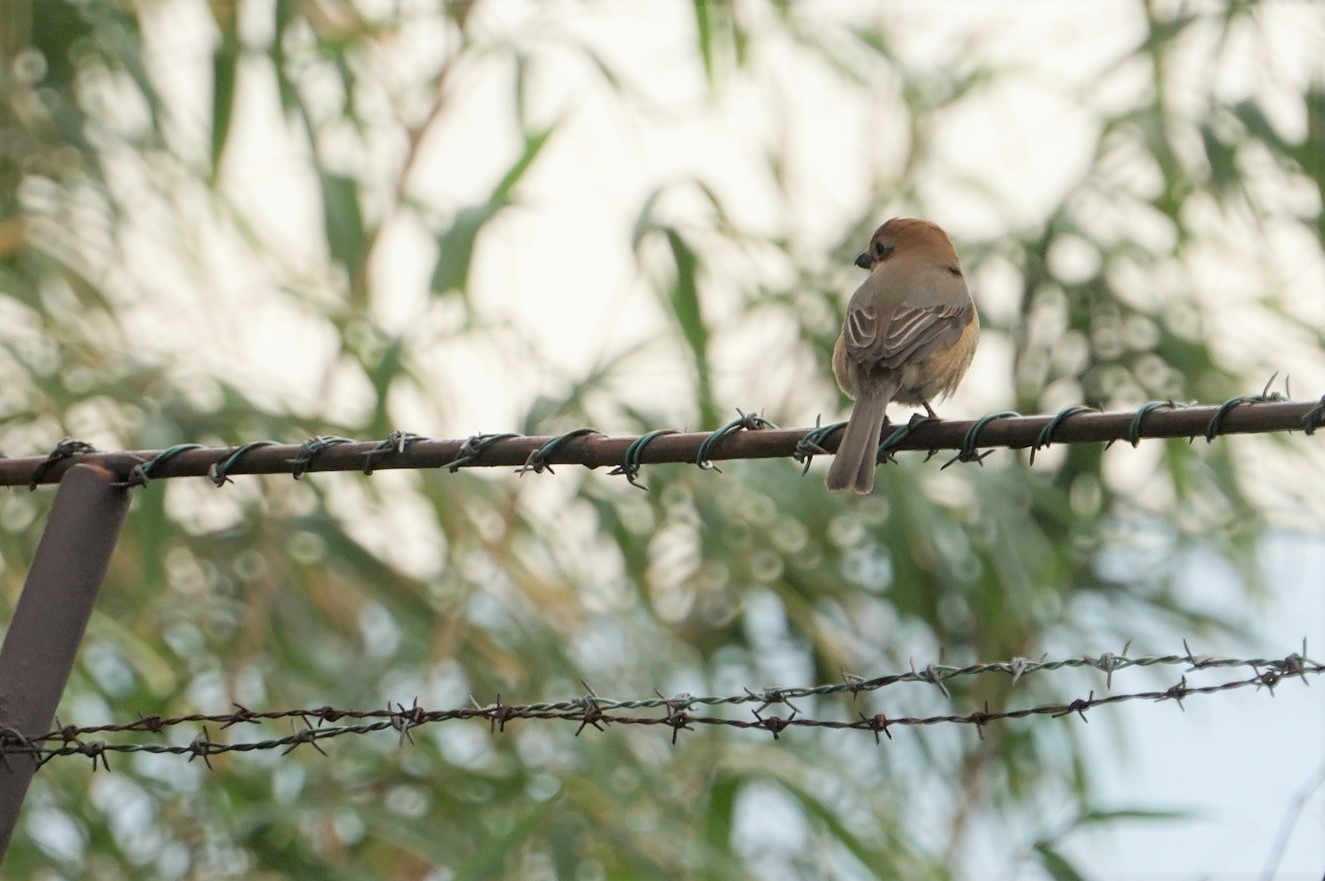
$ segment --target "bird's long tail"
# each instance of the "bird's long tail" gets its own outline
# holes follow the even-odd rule
[[[877,451],[889,396],[884,389],[877,392],[861,394],[857,398],[837,451],[826,478],[827,489],[835,491],[850,489],[860,494],[870,494],[874,485]]]

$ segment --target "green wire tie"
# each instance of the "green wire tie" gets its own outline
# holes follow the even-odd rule
[[[1007,410],[989,414],[976,421],[964,437],[960,451],[955,456],[942,466],[940,471],[958,462],[975,462],[981,465],[984,458],[992,454],[993,449],[979,454],[976,449],[979,434],[989,423],[999,419],[1008,418],[1019,418],[1022,414],[1011,410]]]
[[[1273,374],[1260,395],[1250,395],[1233,398],[1221,404],[1207,426],[1205,432],[1206,442],[1212,442],[1218,435],[1222,427],[1222,423],[1227,414],[1240,405],[1247,404],[1281,402],[1287,399],[1280,392],[1269,392],[1269,387],[1277,375]]]
[[[556,474],[547,460],[565,442],[575,438],[593,435],[601,435],[602,433],[592,428],[579,428],[551,438],[537,449],[531,452],[525,463],[516,470],[517,474],[521,476],[528,471],[541,474],[545,469],[550,473]]]
[[[1177,409],[1183,407],[1171,399],[1151,401],[1139,407],[1129,425],[1126,438],[1133,448],[1137,447],[1141,438],[1142,424],[1146,416],[1158,409]]]
[[[1065,421],[1075,415],[1088,412],[1099,412],[1097,408],[1080,405],[1073,405],[1062,410],[1041,430],[1031,448],[1029,458],[1029,464],[1033,465],[1038,451],[1051,445],[1054,435]]]
[[[721,474],[721,470],[708,458],[712,449],[727,436],[743,430],[763,430],[778,427],[760,415],[752,413],[748,414],[744,413],[738,409],[739,418],[732,421],[709,434],[701,444],[697,452],[695,464],[703,470],[714,470]]]
[[[266,446],[276,445],[276,441],[260,440],[246,443],[233,450],[222,459],[211,465],[208,471],[208,476],[218,488],[231,481],[227,472],[245,455],[253,449]]]
[[[124,480],[113,485],[120,487],[134,487],[143,486],[156,476],[154,472],[157,466],[161,465],[178,454],[192,450],[204,449],[203,444],[187,443],[172,446],[160,451],[152,458],[134,465]]]
[[[635,439],[628,447],[625,453],[622,465],[618,466],[609,472],[609,476],[624,475],[629,484],[647,492],[649,488],[637,480],[641,465],[641,457],[646,446],[655,439],[661,436],[680,433],[675,429],[656,429]]]
[[[904,425],[898,427],[883,439],[876,450],[876,465],[884,462],[895,461],[894,454],[898,447],[918,428],[932,422],[941,421],[938,417],[924,416],[917,413]],[[930,457],[934,454],[931,450]]]
[[[808,431],[797,443],[791,456],[798,462],[803,463],[802,476],[807,475],[813,456],[820,454],[827,454],[827,450],[821,445],[834,433],[845,428],[847,422],[838,422],[824,426],[820,426],[821,416],[816,416],[816,427]]]

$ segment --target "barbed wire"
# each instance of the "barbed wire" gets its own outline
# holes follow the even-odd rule
[[[637,436],[609,436],[588,427],[553,436],[526,436],[512,433],[478,434],[462,439],[436,439],[400,430],[379,441],[358,441],[334,435],[318,435],[298,445],[260,439],[230,447],[209,447],[191,442],[159,450],[107,452],[80,440],[64,439],[44,456],[0,459],[0,487],[55,483],[75,463],[96,464],[119,476],[122,486],[141,486],[154,479],[205,476],[221,487],[238,474],[289,474],[297,479],[310,472],[445,468],[451,472],[474,467],[516,467],[517,474],[549,472],[559,463],[608,468],[644,490],[637,477],[643,464],[690,463],[716,471],[715,461],[791,457],[808,468],[813,456],[836,452],[844,422],[810,428],[781,429],[759,415],[738,411],[740,417],[709,433],[659,429]],[[1260,394],[1235,397],[1218,405],[1184,404],[1170,400],[1149,402],[1136,410],[1106,412],[1083,406],[1072,406],[1052,415],[1025,416],[1002,410],[971,421],[917,418],[903,425],[891,425],[878,449],[879,462],[891,461],[898,451],[957,451],[944,467],[959,462],[980,462],[989,454],[980,448],[1029,449],[1033,465],[1036,452],[1052,444],[1126,441],[1135,446],[1144,438],[1203,437],[1209,442],[1221,435],[1301,430],[1310,435],[1325,423],[1325,399],[1295,403],[1267,386]]]
[[[1185,654],[1131,658],[1111,653],[1058,660],[1015,658],[1007,662],[957,666],[934,664],[869,679],[844,673],[843,682],[810,687],[772,688],[725,696],[680,695],[618,700],[599,696],[586,684],[586,695],[563,701],[507,704],[499,696],[486,706],[471,698],[471,706],[429,711],[416,702],[366,710],[348,710],[329,707],[259,711],[236,705],[230,713],[142,717],[131,722],[86,726],[62,725],[42,736],[30,737],[0,727],[0,762],[8,766],[11,757],[28,756],[41,765],[58,756],[82,756],[108,771],[111,753],[153,753],[200,758],[211,768],[210,757],[232,752],[279,750],[285,755],[306,744],[326,755],[318,743],[327,739],[393,730],[400,746],[413,741],[413,731],[426,725],[465,720],[487,721],[492,732],[504,732],[510,723],[522,720],[562,721],[576,725],[576,737],[590,727],[601,731],[612,725],[661,726],[671,729],[671,741],[701,725],[767,731],[777,740],[785,730],[803,728],[865,731],[892,739],[891,728],[953,724],[974,726],[982,740],[985,725],[1014,718],[1078,716],[1086,721],[1086,711],[1102,706],[1137,701],[1182,703],[1186,698],[1251,687],[1273,691],[1283,680],[1322,674],[1325,666],[1307,657],[1305,639],[1301,650],[1278,659],[1217,657],[1193,654],[1184,641]],[[1185,665],[1181,680],[1167,688],[1096,696],[1094,689],[1084,699],[991,711],[987,702],[978,710],[922,716],[854,713],[854,718],[816,718],[804,715],[792,700],[848,693],[853,697],[905,682],[934,684],[946,699],[953,698],[945,683],[958,678],[1002,673],[1011,676],[1014,684],[1030,674],[1073,668],[1091,668],[1106,674],[1105,689],[1111,689],[1113,673],[1130,668]],[[207,726],[231,727],[289,720],[293,726],[291,734],[250,741],[214,740]],[[108,734],[163,734],[176,727],[190,724],[203,726],[188,744],[89,739]],[[1190,684],[1188,673],[1239,666],[1251,668],[1251,676],[1205,685]],[[704,715],[696,709],[758,703],[748,717]],[[788,715],[765,714],[773,706],[787,706]]]

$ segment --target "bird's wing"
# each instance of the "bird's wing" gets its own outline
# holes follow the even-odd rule
[[[961,296],[935,304],[916,304],[903,301],[883,316],[874,297],[853,297],[844,322],[843,335],[847,356],[856,363],[894,368],[925,356],[940,346],[954,343],[974,316],[974,306],[963,289]]]

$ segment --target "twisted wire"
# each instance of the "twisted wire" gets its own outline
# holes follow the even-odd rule
[[[417,727],[451,721],[486,720],[492,732],[502,732],[511,722],[535,720],[575,723],[577,736],[590,727],[601,731],[613,725],[669,727],[672,741],[699,725],[769,732],[776,740],[788,729],[859,730],[892,738],[891,728],[953,724],[974,726],[981,737],[986,724],[1014,719],[1076,715],[1084,720],[1089,709],[1135,701],[1172,702],[1249,687],[1273,692],[1285,680],[1322,674],[1325,666],[1307,656],[1305,639],[1301,650],[1279,658],[1242,658],[1195,655],[1184,642],[1185,653],[1128,658],[1127,651],[1053,660],[1016,658],[1006,662],[960,665],[931,664],[873,678],[845,675],[842,682],[806,687],[764,689],[723,696],[674,695],[618,700],[599,696],[590,688],[585,696],[560,701],[508,704],[499,696],[492,703],[429,711],[416,702],[366,710],[348,710],[329,707],[257,711],[236,704],[230,713],[143,717],[126,723],[61,727],[37,737],[26,737],[10,729],[0,729],[0,764],[15,756],[27,756],[42,764],[56,757],[82,756],[109,771],[109,754],[143,752],[200,758],[210,766],[210,757],[231,752],[281,750],[285,755],[306,744],[322,753],[319,742],[340,737],[394,730],[402,747]],[[948,700],[953,696],[945,684],[959,678],[995,674],[1011,676],[1014,684],[1029,675],[1073,668],[1089,668],[1106,674],[1105,689],[1111,688],[1113,674],[1124,669],[1182,665],[1182,678],[1167,688],[1099,695],[1092,689],[1085,698],[992,711],[987,704],[976,710],[922,715],[853,714],[845,718],[818,718],[804,715],[792,701],[805,698],[877,691],[902,682],[934,685]],[[223,729],[281,721],[292,722],[290,734],[254,740],[214,740],[207,725],[218,725]],[[110,734],[160,734],[189,723],[203,726],[188,744],[91,739]],[[1248,676],[1205,685],[1190,684],[1188,674],[1211,669],[1250,668]],[[758,703],[746,717],[703,714],[705,709]],[[787,715],[768,714],[769,707],[787,707]]]

